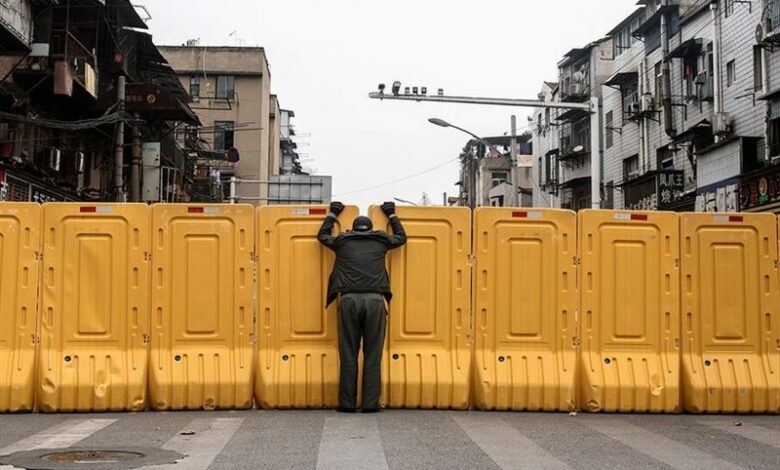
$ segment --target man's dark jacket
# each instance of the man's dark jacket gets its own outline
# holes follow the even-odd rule
[[[326,304],[330,305],[340,294],[353,293],[378,293],[383,295],[389,303],[392,297],[389,285],[388,276],[385,265],[385,256],[388,250],[400,247],[406,243],[406,234],[398,217],[391,217],[389,222],[394,234],[390,235],[383,231],[359,232],[348,232],[333,236],[331,234],[336,218],[329,214],[318,233],[318,240],[336,253],[336,262],[329,279],[328,291]]]

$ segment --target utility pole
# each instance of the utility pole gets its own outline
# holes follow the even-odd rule
[[[140,172],[142,155],[141,132],[138,126],[134,126],[132,129],[132,135],[133,141],[132,148],[130,174],[130,202],[141,202],[141,187]],[[140,115],[136,113],[136,120],[140,120]]]
[[[124,148],[125,124],[124,119],[117,123],[114,172],[115,197],[117,202],[124,202],[123,182],[124,178],[123,170],[124,158]],[[126,77],[122,73],[117,80],[117,93],[118,111],[122,117],[125,111],[126,89]]]
[[[512,193],[508,204],[512,207],[518,207],[520,204],[518,193],[517,161],[517,134],[516,115],[511,115],[511,138],[510,143],[511,147],[510,152],[510,158],[511,162],[510,171],[510,182]]]

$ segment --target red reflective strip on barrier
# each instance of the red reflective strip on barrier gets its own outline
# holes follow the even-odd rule
[[[513,212],[512,215],[512,217],[517,218],[526,218],[528,217],[528,213],[526,212]]]
[[[327,209],[310,209],[309,211],[309,215],[326,215],[327,213]]]
[[[644,214],[632,214],[631,216],[631,220],[640,221],[646,221],[648,220],[648,216]]]
[[[97,211],[97,207],[93,206],[83,206],[81,207],[80,208],[80,213],[96,213]]]
[[[744,222],[744,217],[742,216],[730,216],[729,218],[729,222],[733,222],[740,223]]]
[[[188,209],[188,213],[200,213],[200,214],[204,213],[204,208],[202,207],[189,207]]]

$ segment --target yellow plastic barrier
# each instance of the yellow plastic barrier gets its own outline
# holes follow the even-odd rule
[[[780,413],[780,288],[775,264],[778,259],[777,219],[771,214],[683,214],[681,219],[683,307],[683,376],[684,410],[696,413]]]
[[[17,412],[32,411],[34,407],[34,386],[37,297],[39,276],[41,209],[38,204],[24,203],[0,203],[0,412]]]
[[[471,211],[466,208],[445,208],[399,207],[398,212],[408,236],[407,245],[388,254],[389,275],[394,296],[390,305],[387,340],[388,357],[383,360],[383,391],[387,404],[392,408],[467,409],[470,401],[471,357],[470,330],[470,291]],[[376,229],[390,230],[387,219],[378,207],[372,207],[370,213]]]
[[[577,360],[576,301],[576,213],[569,211],[513,209],[509,208],[480,208],[475,211],[474,234],[475,238],[474,305],[475,362],[474,405],[481,410],[526,410],[573,411],[576,407],[576,366]]]
[[[679,229],[678,214],[659,212],[619,212],[586,210],[579,213],[581,307],[580,311],[581,343],[581,380],[580,407],[587,411],[630,412],[680,412],[680,402]]]
[[[142,410],[146,404],[149,328],[149,283],[150,231],[148,206],[140,204],[45,204],[44,209],[44,256],[41,317],[41,338],[37,388],[39,409],[45,412],[70,412]]]
[[[253,404],[253,329],[254,207],[250,205],[177,205],[161,204],[153,207],[152,318],[152,332],[150,370],[150,400],[155,410],[239,409],[251,408]]]
[[[258,293],[257,330],[259,345],[255,397],[262,408],[332,408],[338,405],[338,383],[339,377],[337,307],[335,301],[329,309],[325,308],[328,279],[333,267],[335,255],[317,241],[317,233],[327,213],[327,207],[277,206],[264,206],[257,210]],[[357,207],[347,207],[340,217],[334,232],[351,229],[352,222],[358,215]]]

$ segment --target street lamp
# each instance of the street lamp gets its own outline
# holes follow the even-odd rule
[[[470,136],[484,145],[498,155],[504,156],[496,147],[481,137],[472,132],[457,126],[438,118],[429,118],[428,120],[430,123],[440,127],[456,129]],[[516,162],[510,158],[510,169],[509,173],[510,179],[509,184],[512,190],[512,199],[510,200],[510,204],[516,204],[517,196],[517,188],[515,180],[515,172],[513,167],[516,166]],[[470,169],[470,175],[472,191],[473,196],[470,205],[472,209],[476,207],[476,169],[472,167]]]
[[[460,131],[469,135],[478,141],[486,146],[494,152],[500,155],[503,155],[496,147],[488,142],[483,138],[477,135],[472,132],[454,125],[448,122],[438,118],[429,118],[428,121],[433,124],[445,128],[452,128]]]

